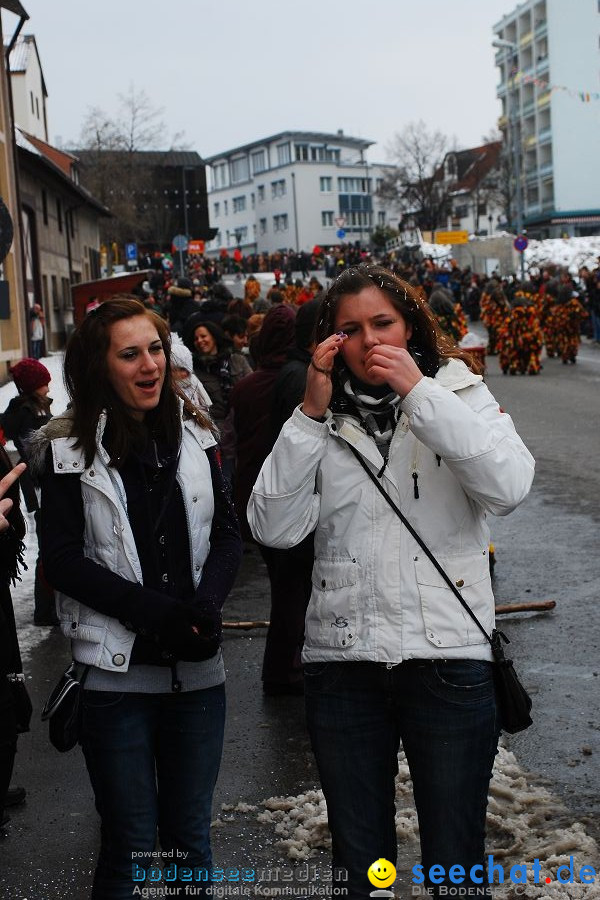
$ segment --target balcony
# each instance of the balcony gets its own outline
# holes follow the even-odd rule
[[[537,201],[533,203],[526,204],[525,213],[526,216],[530,216],[535,214],[541,212],[542,208],[541,202]]]
[[[535,100],[531,100],[523,104],[521,111],[521,117],[525,118],[533,113],[535,109]]]
[[[538,144],[543,145],[541,144],[546,144],[550,142],[552,138],[552,129],[549,127],[540,131],[538,135]]]
[[[547,34],[547,20],[543,20],[535,23],[534,32],[536,38],[539,39]]]
[[[537,142],[537,136],[535,133],[525,137],[524,144],[525,148],[531,148],[535,146]]]
[[[530,184],[537,181],[538,177],[538,169],[536,165],[525,170],[525,179],[528,184]]]
[[[547,162],[539,165],[539,171],[540,177],[544,180],[552,177],[553,171],[553,162]]]
[[[538,108],[546,105],[550,102],[551,96],[550,91],[547,91],[538,98],[537,102]]]
[[[519,45],[520,43],[521,48],[523,47],[532,41],[533,37],[533,31],[530,30],[520,38]]]
[[[548,71],[549,67],[549,58],[547,55],[542,57],[538,57],[536,61],[536,72],[538,75]]]

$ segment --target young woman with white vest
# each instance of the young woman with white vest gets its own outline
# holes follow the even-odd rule
[[[102,836],[92,895],[97,900],[119,900],[133,895],[132,864],[152,860],[158,830],[161,852],[210,871],[211,855],[209,836],[212,796],[221,758],[225,709],[224,668],[220,647],[222,606],[239,568],[241,545],[237,521],[223,483],[209,421],[172,387],[169,353],[169,333],[164,321],[133,298],[114,298],[90,313],[70,338],[65,355],[65,379],[71,401],[71,409],[35,434],[32,452],[42,473],[42,554],[47,577],[59,593],[57,605],[62,631],[70,638],[74,660],[88,668],[82,696],[81,743],[102,823]]]
[[[334,868],[348,871],[348,881],[339,880],[351,898],[368,897],[373,888],[366,871],[377,859],[397,860],[394,790],[399,744],[403,744],[413,781],[424,867],[461,865],[465,868],[464,896],[485,896],[488,891],[468,875],[484,859],[486,797],[501,724],[496,710],[490,647],[355,456],[361,459],[447,571],[489,634],[495,618],[489,570],[487,514],[506,515],[527,496],[534,473],[533,459],[482,380],[474,361],[441,332],[433,316],[411,286],[382,267],[362,266],[345,271],[331,285],[322,303],[304,401],[284,426],[259,475],[248,506],[248,520],[256,540],[270,547],[293,547],[314,530],[315,556],[303,654],[308,727],[327,804]]]

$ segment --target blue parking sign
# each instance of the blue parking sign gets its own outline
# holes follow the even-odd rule
[[[127,261],[137,261],[138,256],[137,243],[125,243],[125,256]]]

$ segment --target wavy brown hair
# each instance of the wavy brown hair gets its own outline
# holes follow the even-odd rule
[[[77,436],[77,446],[83,448],[86,466],[90,466],[96,452],[97,426],[101,413],[106,410],[109,424],[111,465],[117,466],[124,461],[139,440],[141,428],[113,388],[108,377],[107,356],[111,339],[111,328],[115,322],[139,316],[145,316],[156,329],[162,344],[166,360],[165,377],[157,408],[148,411],[144,419],[144,426],[170,446],[176,448],[181,438],[180,398],[184,402],[184,415],[195,418],[203,427],[210,428],[212,424],[172,385],[170,354],[170,333],[164,319],[145,307],[137,298],[126,295],[116,295],[91,311],[70,337],[66,348],[64,364],[64,378],[73,413],[72,435]]]
[[[477,374],[483,373],[481,363],[471,354],[460,348],[452,337],[443,332],[428,305],[422,298],[418,289],[382,266],[372,265],[363,265],[347,269],[332,282],[321,303],[315,334],[317,344],[336,331],[335,320],[340,299],[347,295],[356,295],[366,288],[375,286],[384,293],[394,307],[412,329],[412,335],[408,342],[408,348],[424,375],[434,376],[443,360],[454,358],[462,360],[470,370]],[[344,368],[343,359],[337,354],[333,372],[339,374]]]

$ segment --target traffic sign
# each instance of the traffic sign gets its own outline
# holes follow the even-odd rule
[[[344,228],[346,224],[346,219],[344,216],[340,216],[335,218],[335,222],[336,226],[340,229]]]
[[[125,243],[125,257],[128,262],[137,262],[138,257],[137,244],[135,243]]]
[[[346,234],[346,232],[343,228],[339,228],[336,233],[337,237],[341,239],[345,238]]]
[[[468,231],[464,230],[457,230],[455,231],[436,231],[434,235],[434,242],[437,244],[460,244],[468,242]]]
[[[205,244],[204,240],[190,240],[187,249],[189,254],[197,254],[202,255],[205,250]]]
[[[172,240],[172,245],[176,251],[186,251],[188,248],[188,239],[186,235],[181,234],[177,234]]]
[[[513,243],[515,250],[522,253],[526,249],[528,245],[528,239],[523,235],[518,235],[515,239]]]

